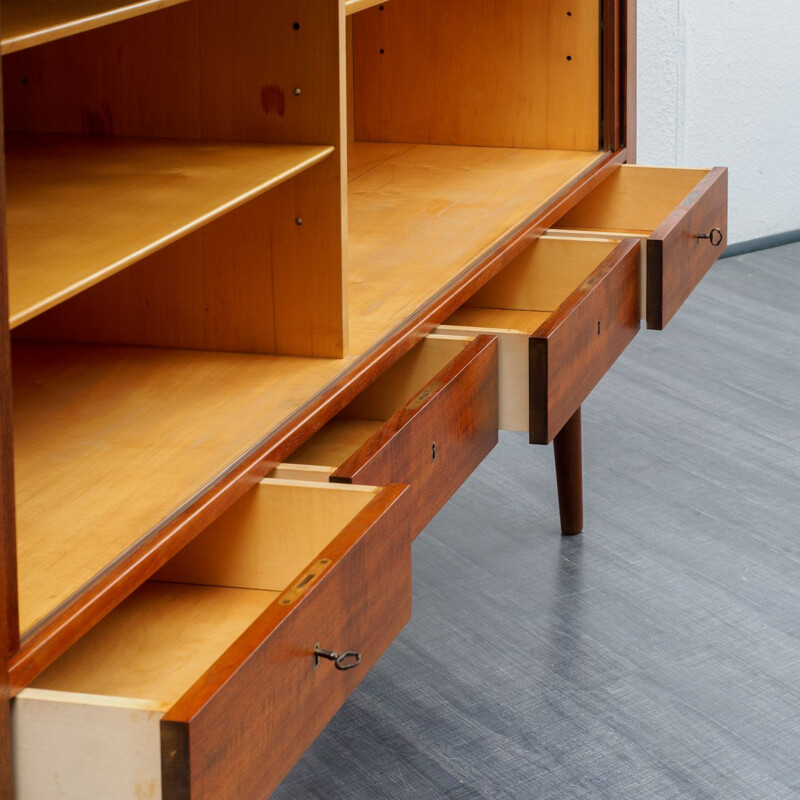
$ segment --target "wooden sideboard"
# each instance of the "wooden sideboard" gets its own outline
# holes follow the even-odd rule
[[[411,541],[496,443],[498,429],[527,431],[533,444],[554,444],[563,533],[583,530],[580,406],[642,326],[662,330],[723,249],[727,209],[727,171],[649,168],[635,162],[635,4],[633,0],[237,0],[1,0],[4,129],[2,309],[8,309],[0,343],[2,476],[2,676],[8,693],[0,721],[2,797],[44,798],[247,800],[267,797],[410,617]]]

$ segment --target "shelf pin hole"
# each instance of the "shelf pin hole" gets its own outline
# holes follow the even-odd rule
[[[301,27],[299,22],[294,22],[292,26],[293,30],[297,31]]]

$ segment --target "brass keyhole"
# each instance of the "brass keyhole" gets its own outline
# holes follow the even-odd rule
[[[432,445],[431,451],[432,455],[432,461],[435,461],[437,453],[436,452],[436,444],[435,441]]]

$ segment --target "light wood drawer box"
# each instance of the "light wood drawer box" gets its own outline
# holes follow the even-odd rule
[[[727,168],[702,169],[658,168],[623,164],[557,223],[553,232],[568,230],[594,235],[599,232],[638,237],[647,240],[641,251],[646,281],[646,319],[648,329],[663,329],[723,251],[727,242]]]
[[[409,619],[411,599],[410,541],[404,486],[379,488],[264,480],[155,575],[17,697],[12,710],[18,800],[73,798],[88,800],[139,800],[146,798],[209,800],[266,796],[274,788]],[[332,661],[314,659],[315,644],[334,652],[358,651],[363,659],[357,667],[340,671]]]
[[[546,444],[557,434],[640,329],[638,241],[629,239],[551,237],[538,239],[436,330],[442,333],[461,334],[494,333],[499,339],[500,428],[529,431],[531,443]]]
[[[411,486],[410,514],[413,532],[416,536],[496,444],[498,435],[497,347],[493,338],[433,335],[424,339],[381,376],[275,471],[276,476],[307,478],[311,476],[342,483],[381,485],[388,483],[405,483]]]

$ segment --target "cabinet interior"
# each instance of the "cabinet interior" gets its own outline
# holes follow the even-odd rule
[[[344,3],[317,0],[143,1],[3,2],[3,83],[8,175],[8,236],[13,336],[18,608],[22,634],[35,633],[110,565],[128,557],[139,542],[190,506],[214,481],[469,268],[482,260],[602,158],[600,0],[506,0],[502,2],[397,0]]]

